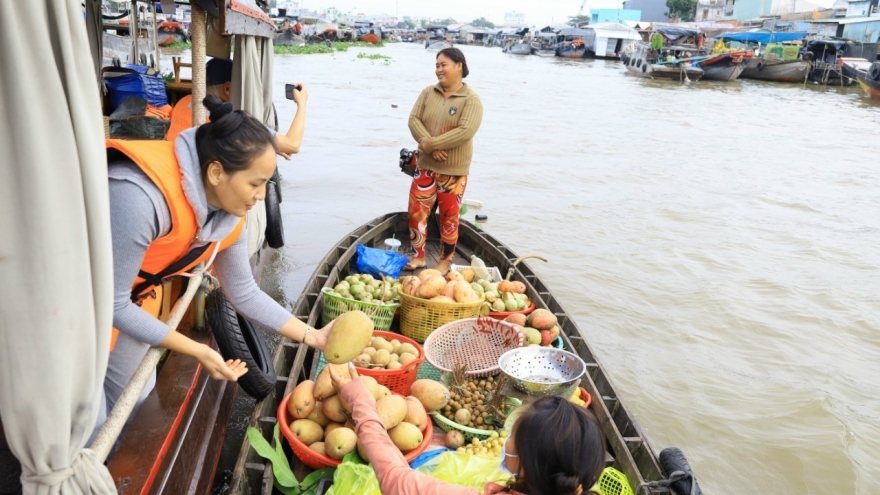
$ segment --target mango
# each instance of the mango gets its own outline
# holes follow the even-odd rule
[[[470,268],[466,268],[460,271],[464,279],[464,280],[470,283],[474,282],[475,278],[476,278],[476,274],[474,270]]]
[[[427,278],[436,276],[442,278],[442,273],[435,269],[425,269],[417,275],[419,279],[423,284]]]
[[[456,300],[450,297],[448,297],[444,295],[439,295],[428,299],[433,302],[450,303],[454,303],[457,301]]]
[[[342,376],[350,378],[350,373],[347,365],[336,365],[328,363],[322,370],[317,379],[314,388],[314,395],[316,399],[323,400],[329,397],[336,395],[336,391],[333,385],[329,372],[329,368],[332,366],[336,372],[342,375]]]
[[[430,379],[419,379],[414,382],[411,388],[411,395],[417,398],[422,404],[426,411],[435,411],[441,409],[446,406],[450,399],[450,393],[447,387],[441,383]]]
[[[423,430],[429,420],[424,407],[416,397],[412,396],[409,396],[405,399],[407,411],[403,421],[413,424],[421,430]]]
[[[454,288],[456,284],[457,280],[449,280],[443,290],[441,291],[440,295],[453,299],[454,297]]]
[[[344,313],[335,319],[327,338],[327,343],[324,350],[324,355],[328,362],[336,364],[346,363],[362,353],[364,348],[369,344],[373,335],[374,327],[373,321],[362,311],[357,310]]]
[[[321,401],[316,401],[315,406],[310,414],[305,419],[311,420],[315,422],[324,428],[330,423],[330,419],[326,417],[323,411],[323,406]]]
[[[418,277],[412,276],[407,276],[402,279],[401,287],[401,291],[405,294],[415,297],[419,287],[421,285],[421,281]]]
[[[423,439],[423,434],[416,426],[410,423],[403,422],[388,431],[389,437],[402,453],[406,453],[411,451],[419,446]]]
[[[306,380],[297,385],[293,391],[287,405],[289,416],[295,419],[305,419],[310,415],[315,406],[316,400],[314,396],[314,392],[315,382],[311,380]]]
[[[361,380],[374,398],[376,398],[379,393],[379,386],[375,378],[371,376],[363,375],[359,375]]]
[[[319,424],[307,419],[299,419],[294,421],[289,425],[292,433],[305,445],[310,445],[323,439],[323,430]]]
[[[340,460],[346,455],[351,452],[356,448],[357,438],[355,432],[348,428],[342,427],[334,430],[326,436],[324,441],[325,445],[326,455],[334,459]]]
[[[545,309],[536,309],[527,317],[527,325],[540,330],[548,330],[557,324],[557,317],[551,312]]]
[[[541,330],[540,332],[541,336],[541,340],[540,345],[544,346],[548,346],[551,345],[554,339],[552,336],[551,332],[548,330]]]
[[[337,422],[331,422],[325,427],[324,432],[324,438],[325,438],[334,430],[340,428],[346,427],[345,424]]]
[[[561,331],[558,325],[554,325],[549,331],[551,334],[554,340],[560,335]]]
[[[383,385],[379,385],[379,397],[377,400],[382,398],[385,397],[392,395],[391,391],[385,386]]]
[[[525,336],[529,342],[524,342],[524,344],[533,345],[540,345],[541,341],[541,335],[540,331],[534,328],[530,327],[525,327],[524,330]]]
[[[506,322],[513,323],[513,324],[522,326],[526,326],[527,315],[520,313],[515,313],[508,316],[503,320]]]
[[[316,442],[310,445],[309,444],[309,448],[314,451],[321,455],[327,455],[325,449],[325,443],[323,442]]]
[[[364,461],[369,463],[370,462],[365,449],[363,443],[359,438],[356,443],[356,447],[358,452],[358,454]]]
[[[449,281],[455,281],[464,280],[464,279],[463,275],[459,272],[451,270],[447,273],[446,278]]]
[[[383,424],[387,430],[396,426],[402,422],[406,415],[408,410],[405,399],[401,396],[397,395],[390,395],[380,399],[377,403],[377,413]]]
[[[346,421],[347,417],[346,412],[338,395],[329,397],[322,401],[322,408],[325,415],[332,421],[342,423]]]

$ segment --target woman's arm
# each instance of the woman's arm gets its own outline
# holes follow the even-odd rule
[[[222,284],[224,294],[237,312],[262,327],[277,332],[283,336],[310,346],[322,350],[332,323],[319,330],[313,329],[301,321],[259,288],[254,279],[248,257],[247,241],[248,237],[247,229],[245,226],[236,242],[217,254],[214,264],[214,270]]]
[[[423,113],[428,92],[433,89],[428,88],[422,91],[412,109],[409,119],[409,128],[413,137],[417,142],[421,142],[421,140],[430,137],[430,133],[425,126],[421,119]]]
[[[434,137],[429,137],[420,142],[420,146],[425,152],[430,153],[436,150],[449,150],[460,146],[473,138],[481,124],[483,114],[483,110],[480,98],[474,95],[468,97],[465,105],[461,112],[457,126],[449,131]]]
[[[353,379],[341,387],[340,398],[352,413],[357,435],[365,450],[379,482],[381,491],[385,495],[479,495],[478,491],[445,483],[410,468],[403,455],[390,439],[376,411],[375,399],[353,370]],[[330,366],[330,372],[336,387],[344,379]]]
[[[302,83],[295,83],[303,89],[293,91],[294,99],[297,109],[293,120],[287,133],[286,134],[276,133],[275,136],[278,153],[289,159],[291,154],[298,154],[304,136],[308,94]]]

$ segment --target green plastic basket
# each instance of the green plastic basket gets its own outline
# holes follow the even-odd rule
[[[396,310],[401,306],[397,303],[391,304],[379,304],[372,302],[364,302],[333,295],[328,293],[333,289],[326,287],[322,289],[323,301],[322,319],[324,325],[342,314],[350,311],[359,310],[369,315],[374,323],[375,329],[385,331],[389,330],[393,321]]]

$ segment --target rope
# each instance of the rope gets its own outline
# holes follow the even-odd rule
[[[668,488],[673,484],[679,481],[691,479],[691,489],[688,495],[696,495],[697,484],[695,479],[691,473],[687,473],[683,471],[675,471],[670,474],[668,479],[664,480],[654,481],[642,484],[637,488],[637,494],[641,494],[644,489],[644,493],[650,495],[653,488]]]

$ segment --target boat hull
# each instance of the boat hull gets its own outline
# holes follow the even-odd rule
[[[747,65],[744,63],[740,63],[727,66],[719,66],[712,64],[703,67],[704,72],[702,78],[706,80],[731,81],[738,79],[745,69]]]
[[[548,288],[526,264],[518,264],[514,272],[514,279],[523,282],[528,296],[538,308],[546,309],[557,315],[565,349],[580,356],[588,366],[581,385],[594,399],[590,407],[597,416],[608,442],[606,462],[623,472],[634,489],[644,485],[639,495],[670,495],[669,487],[648,483],[667,479],[648,440],[623,401],[615,391],[602,366],[596,361],[593,353],[571,316],[566,313]],[[408,217],[405,211],[381,216],[356,229],[331,248],[319,263],[293,308],[293,315],[314,327],[321,325],[321,289],[334,285],[349,272],[357,255],[356,244],[372,245],[395,234],[399,240],[408,238]],[[304,345],[284,339],[277,349],[273,361],[279,381],[277,392],[258,404],[249,424],[258,428],[264,437],[270,438],[279,403],[284,395],[294,389],[298,382],[314,375],[319,357]],[[467,263],[468,255],[476,252],[489,266],[496,266],[505,274],[518,256],[495,238],[466,221],[461,221],[455,263]],[[248,442],[243,442],[229,490],[230,495],[270,495],[272,491],[272,465],[256,453]],[[439,237],[435,221],[429,221],[429,248],[434,245],[439,255]],[[295,475],[300,479],[312,470],[293,456],[291,463]]]
[[[520,44],[516,44],[509,47],[507,53],[514,55],[531,55],[531,47],[527,44],[522,43]]]
[[[876,80],[873,80],[862,74],[856,74],[856,78],[859,85],[865,92],[869,96],[873,98],[880,99],[880,81]]]
[[[779,82],[799,83],[803,83],[811,67],[810,62],[801,60],[785,61],[769,61],[762,59],[752,58],[743,72],[740,77],[750,79]]]
[[[452,44],[448,42],[444,41],[436,41],[432,42],[426,42],[425,49],[431,51],[438,51],[447,48],[451,48]]]

